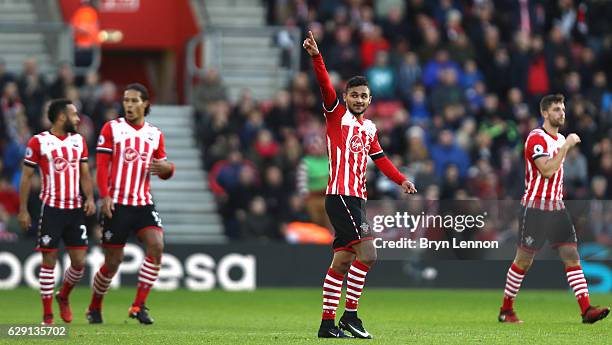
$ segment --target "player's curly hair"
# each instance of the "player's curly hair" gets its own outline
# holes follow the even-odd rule
[[[565,98],[562,94],[551,94],[543,97],[540,102],[540,112],[547,111],[552,104],[561,103],[563,103]]]
[[[48,107],[47,114],[48,118],[51,123],[54,123],[57,118],[59,114],[65,111],[68,105],[73,104],[72,100],[66,99],[56,99],[51,101]]]
[[[149,101],[149,93],[147,88],[143,85],[139,83],[132,83],[127,86],[125,90],[132,90],[140,92],[140,96],[143,101]],[[150,102],[145,109],[145,116],[149,114],[151,105],[150,106]]]

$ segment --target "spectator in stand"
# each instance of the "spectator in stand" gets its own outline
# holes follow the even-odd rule
[[[589,208],[589,212],[588,223],[591,231],[599,243],[606,246],[612,245],[612,204],[606,195],[606,190],[608,186],[608,182],[606,178],[602,176],[595,176],[592,180],[591,185]]]
[[[37,61],[33,58],[27,58],[23,64],[23,70],[18,80],[18,85],[20,98],[25,107],[28,125],[33,132],[38,132],[42,130],[40,119],[43,112],[43,106],[48,97],[47,92],[47,84],[45,79],[42,74],[39,73]]]
[[[446,167],[450,164],[456,165],[459,171],[459,175],[461,178],[466,177],[470,162],[469,158],[465,151],[454,142],[454,133],[447,129],[441,132],[439,138],[438,143],[433,145],[431,149],[431,156],[435,164],[435,169],[437,176],[441,178],[446,170]]]
[[[14,187],[6,177],[0,177],[0,207],[6,212],[10,215],[16,216],[19,211],[19,195]]]
[[[441,75],[443,71],[450,68],[454,70],[456,78],[461,78],[461,71],[460,67],[456,62],[451,60],[448,51],[445,49],[439,49],[435,55],[435,59],[426,64],[423,73],[423,82],[426,87],[430,90],[434,88],[439,84]]]
[[[548,72],[548,67],[546,63],[546,58],[544,54],[544,44],[541,36],[534,36],[531,42],[531,55],[528,68],[527,89],[527,93],[531,98],[533,102],[550,92],[550,80]]]
[[[54,99],[59,98],[65,98],[66,96],[67,88],[75,86],[75,78],[71,63],[64,62],[59,65],[56,78],[53,83],[49,86],[48,93],[49,97]]]
[[[296,126],[293,109],[292,108],[290,94],[287,90],[281,90],[276,93],[272,106],[265,119],[265,123],[267,128],[271,129],[277,139],[280,139],[284,137]]]
[[[18,92],[17,84],[13,82],[6,83],[0,98],[0,116],[1,114],[4,128],[4,133],[9,142],[15,142],[19,140],[19,134],[18,121],[25,116],[25,108],[20,99]]]
[[[361,67],[365,70],[375,64],[377,54],[381,51],[388,52],[390,48],[390,43],[384,38],[381,27],[374,25],[364,28],[362,35],[362,41],[360,49],[361,63]]]
[[[403,58],[399,65],[397,76],[398,90],[399,96],[404,103],[405,104],[410,104],[410,98],[415,84],[421,80],[422,72],[418,59],[418,56],[413,52],[408,52],[403,55]]]
[[[340,26],[335,31],[335,38],[336,44],[331,46],[328,54],[326,54],[326,59],[328,62],[330,70],[337,71],[343,79],[347,79],[356,73],[361,70],[362,59],[359,50],[352,37],[352,33],[350,27],[346,26]]]
[[[451,67],[446,67],[439,70],[439,82],[432,90],[431,104],[435,114],[441,114],[448,105],[466,105],[465,93],[461,86],[458,83],[458,75],[456,70]]]
[[[392,6],[387,13],[387,17],[383,21],[381,26],[383,30],[384,36],[391,44],[396,44],[403,39],[410,36],[411,31],[410,29],[410,25],[404,18],[404,14],[403,10],[401,6],[404,3],[399,3],[395,6]]]
[[[194,85],[193,94],[194,104],[196,111],[200,114],[207,113],[209,104],[213,102],[223,101],[227,101],[228,98],[226,85],[224,85],[217,69],[210,67],[200,77],[201,79]]]
[[[4,88],[5,84],[11,81],[15,81],[15,77],[11,72],[7,71],[6,61],[1,57],[0,58],[0,90],[4,90]]]
[[[388,100],[396,98],[396,90],[395,71],[389,66],[388,61],[389,57],[387,51],[379,51],[376,56],[376,61],[374,65],[366,71],[365,75],[368,80],[370,89],[373,97],[378,100]]]
[[[121,105],[118,101],[118,96],[116,87],[114,83],[110,81],[104,81],[101,86],[101,91],[98,99],[93,108],[91,115],[92,119],[94,122],[96,133],[99,133],[102,127],[105,122],[112,119],[107,118],[108,113],[109,111],[115,115],[119,113]]]
[[[297,190],[300,196],[305,199],[305,207],[310,217],[314,223],[331,229],[330,223],[325,210],[325,191],[327,187],[328,177],[328,161],[326,153],[326,147],[323,138],[319,136],[312,136],[305,144],[305,154],[298,166],[297,171]]]
[[[248,240],[255,240],[261,242],[268,242],[274,240],[280,239],[279,223],[272,215],[273,213],[269,210],[267,208],[266,202],[262,196],[257,196],[253,198],[249,204],[248,209],[241,224],[241,239]]]
[[[98,13],[95,4],[90,0],[81,0],[81,4],[70,20],[70,23],[74,31],[75,47],[75,65],[78,67],[89,67],[92,65],[94,57],[94,51],[100,48],[101,41],[100,38],[100,29]]]
[[[569,199],[586,199],[588,196],[588,170],[586,157],[582,154],[578,148],[574,148],[569,151],[563,164],[564,168],[563,183],[564,183],[565,193]]]
[[[94,113],[94,108],[97,101],[101,95],[102,91],[102,87],[100,83],[100,77],[97,71],[88,71],[85,76],[83,85],[80,87],[79,92],[81,98],[82,108],[81,112],[90,116]]]

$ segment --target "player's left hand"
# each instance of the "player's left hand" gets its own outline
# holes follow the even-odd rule
[[[96,207],[92,199],[87,199],[83,206],[83,209],[86,216],[90,216],[95,214],[96,212]]]
[[[162,176],[167,176],[171,173],[172,169],[172,165],[167,161],[165,160],[161,160],[153,158],[150,166],[150,170],[153,175]]]
[[[406,181],[402,182],[401,187],[404,193],[410,194],[417,193],[417,190],[412,182],[405,180]]]

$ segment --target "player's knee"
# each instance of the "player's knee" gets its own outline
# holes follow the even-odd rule
[[[164,247],[163,242],[159,241],[161,242],[156,242],[148,245],[147,248],[147,255],[153,257],[156,261],[160,261],[163,251]]]
[[[520,260],[515,260],[514,264],[519,268],[524,271],[528,271],[532,264],[533,260],[531,259],[518,259]]]
[[[85,258],[81,259],[72,260],[70,264],[71,267],[76,270],[79,271],[84,268],[85,264]]]
[[[369,267],[371,267],[375,264],[377,260],[377,256],[376,252],[371,252],[373,253],[368,253],[358,258],[359,261],[365,265]]]
[[[350,259],[345,261],[334,261],[331,266],[332,270],[337,273],[341,274],[345,274],[349,270],[351,263]]]
[[[580,258],[578,253],[577,248],[576,248],[572,246],[564,246],[559,248],[559,255],[563,261],[567,263],[570,262],[577,262],[577,265],[579,265]]]
[[[110,272],[116,272],[118,269],[123,260],[123,256],[122,254],[120,255],[113,255],[106,258],[105,264],[107,268]]]
[[[46,265],[53,266],[56,264],[57,260],[57,252],[53,251],[54,252],[43,252],[42,259],[42,263]]]

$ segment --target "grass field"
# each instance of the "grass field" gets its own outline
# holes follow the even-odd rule
[[[78,287],[73,294],[72,303],[75,319],[70,326],[69,337],[61,340],[15,339],[0,338],[0,343],[21,344],[41,343],[92,344],[172,344],[296,344],[365,342],[359,339],[333,340],[316,338],[320,315],[320,289],[262,289],[249,293],[175,291],[171,292],[152,291],[148,304],[156,323],[151,326],[141,326],[134,320],[127,318],[127,310],[134,294],[134,289],[111,290],[104,303],[104,324],[92,326],[86,323],[84,312],[89,300],[89,290]],[[418,290],[366,289],[360,305],[360,316],[375,339],[367,342],[373,344],[563,344],[589,343],[612,344],[612,320],[607,319],[592,325],[581,325],[577,305],[570,291],[521,291],[515,307],[525,323],[520,325],[500,324],[496,319],[502,290]],[[15,290],[0,290],[0,324],[30,324],[40,322],[41,305],[36,290],[22,288]],[[595,304],[612,305],[612,294],[593,294],[591,298]],[[56,323],[62,323],[55,305]]]

